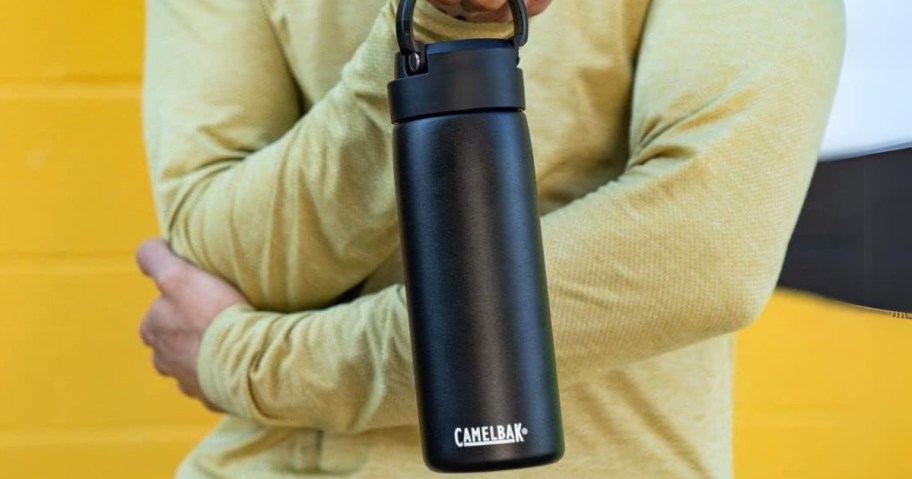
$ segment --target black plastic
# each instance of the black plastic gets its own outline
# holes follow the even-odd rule
[[[396,25],[398,45],[402,54],[406,61],[404,62],[410,73],[416,73],[425,69],[425,45],[415,38],[412,21],[416,0],[400,0],[397,15]],[[514,26],[514,35],[510,41],[516,50],[526,44],[528,37],[528,17],[524,0],[509,0]]]
[[[397,78],[389,86],[394,132],[394,157],[413,354],[424,457],[430,469],[452,472],[498,470],[547,464],[559,460],[564,451],[556,369],[552,338],[531,143],[523,109],[525,104],[517,47],[506,40],[460,40],[427,46],[426,68],[420,72],[409,71],[407,53],[397,53]]]
[[[525,108],[524,86],[522,72],[517,66],[519,57],[516,49],[509,41],[494,39],[477,39],[432,44],[427,47],[427,72],[411,75],[407,71],[406,58],[401,55],[396,56],[396,79],[388,85],[392,121],[396,123],[419,117],[448,113],[489,109],[506,109],[521,110]]]

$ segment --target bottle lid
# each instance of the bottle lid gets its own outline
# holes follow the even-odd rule
[[[513,40],[487,39],[468,39],[431,44],[424,47],[423,60],[418,71],[412,71],[409,53],[396,53],[396,79],[388,85],[392,121],[396,123],[422,117],[480,110],[521,110],[525,108],[524,88],[522,70],[517,66],[519,59],[518,49]]]

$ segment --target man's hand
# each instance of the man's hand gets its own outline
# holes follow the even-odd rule
[[[140,335],[144,343],[153,349],[153,364],[159,373],[176,379],[181,391],[188,396],[198,399],[212,410],[218,410],[204,396],[198,380],[197,369],[197,359],[203,335],[209,325],[220,312],[232,305],[246,302],[245,298],[228,283],[194,266],[175,255],[162,239],[151,239],[142,244],[137,253],[137,261],[143,273],[153,279],[161,294],[151,306],[140,327]]]
[[[512,18],[508,0],[429,0],[433,4],[451,16],[475,22],[506,22]],[[550,4],[552,0],[525,0],[529,16],[535,16],[544,11]]]

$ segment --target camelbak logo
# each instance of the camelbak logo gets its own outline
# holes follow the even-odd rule
[[[522,423],[515,423],[506,425],[497,425],[461,428],[457,427],[454,431],[455,444],[461,448],[525,442],[525,437],[528,433],[528,429],[522,427]]]

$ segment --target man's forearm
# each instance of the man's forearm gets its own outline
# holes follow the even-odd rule
[[[398,243],[391,151],[391,131],[385,86],[392,77],[392,57],[396,49],[393,0],[386,2],[365,41],[345,66],[339,83],[276,141],[247,152],[236,137],[256,135],[258,125],[250,127],[239,122],[278,121],[274,118],[250,118],[265,100],[250,100],[249,85],[226,83],[227,92],[219,88],[226,81],[216,77],[227,72],[198,67],[219,43],[219,35],[249,37],[245,59],[255,62],[242,73],[250,76],[247,83],[273,82],[285,65],[255,65],[278,53],[258,44],[274,38],[270,26],[244,33],[227,29],[206,33],[214,37],[203,43],[196,40],[200,33],[184,23],[200,16],[173,19],[189,6],[158,0],[150,2],[150,34],[147,58],[147,124],[154,181],[158,192],[160,215],[173,250],[202,267],[232,282],[257,306],[282,311],[322,307],[364,279],[394,252]],[[422,20],[429,6],[422,3],[416,17],[418,34],[427,39],[465,33]],[[266,21],[261,12],[218,12],[226,23],[252,29],[248,23]],[[472,27],[471,35],[484,35],[507,30],[506,25]],[[232,101],[242,101],[242,112],[226,116],[223,124],[211,124],[214,118],[224,117]],[[195,110],[185,105],[212,96],[218,97]],[[191,78],[175,85],[175,71],[182,71]],[[189,158],[182,145],[192,154],[206,156]],[[269,99],[274,110],[280,99]],[[263,91],[264,99],[273,92]]]
[[[838,1],[792,9],[787,2],[711,2],[705,5],[675,0],[654,0],[650,33],[641,46],[632,118],[630,167],[619,179],[541,219],[560,384],[564,389],[606,371],[736,330],[750,323],[761,311],[773,289],[786,245],[805,193],[837,78],[842,48],[842,27]],[[407,313],[400,285],[375,295],[322,311],[291,316],[233,308],[221,314],[205,335],[200,359],[202,388],[218,405],[235,414],[267,423],[349,432],[415,422],[411,359],[407,331]],[[723,36],[722,18],[782,25],[758,38]],[[681,67],[679,50],[705,52]],[[814,42],[795,34],[798,26],[812,25]],[[722,76],[711,74],[718,65],[739,65]],[[750,65],[734,62],[748,49],[754,57]]]
[[[345,68],[340,83],[277,140],[252,152],[237,151],[215,132],[178,130],[184,118],[162,118],[158,124],[150,120],[149,128],[178,139],[185,135],[214,136],[208,140],[224,144],[210,153],[210,158],[179,158],[174,148],[162,147],[152,160],[162,216],[171,245],[179,254],[235,283],[255,305],[279,309],[320,307],[357,283],[395,250],[395,199],[392,178],[385,84],[392,70],[381,60],[390,56],[394,46],[388,4],[365,42]],[[150,66],[147,76],[151,91],[160,93],[147,99],[149,109],[171,113],[168,104],[175,92],[155,88],[155,83],[178,68],[194,69],[200,77],[220,74],[189,63],[205,54],[206,45],[196,45],[190,36],[201,33],[181,30],[185,37],[176,52],[165,44],[174,40],[156,35],[149,46]],[[245,110],[237,118],[227,117],[217,128],[230,131],[234,121],[252,121]],[[262,78],[280,76],[284,65],[256,73],[255,84]],[[160,11],[158,23],[167,23],[174,9],[151,7],[151,14]],[[264,54],[255,49],[258,39],[251,33],[245,44],[251,56]],[[238,23],[261,21],[259,12],[251,12],[248,19],[237,19]],[[208,86],[216,90],[225,82],[212,80]],[[245,99],[250,92],[224,92]],[[241,13],[217,13],[233,19]],[[204,111],[205,115],[218,115],[219,111]],[[244,110],[258,107],[254,100]],[[267,24],[264,31],[273,35]]]

